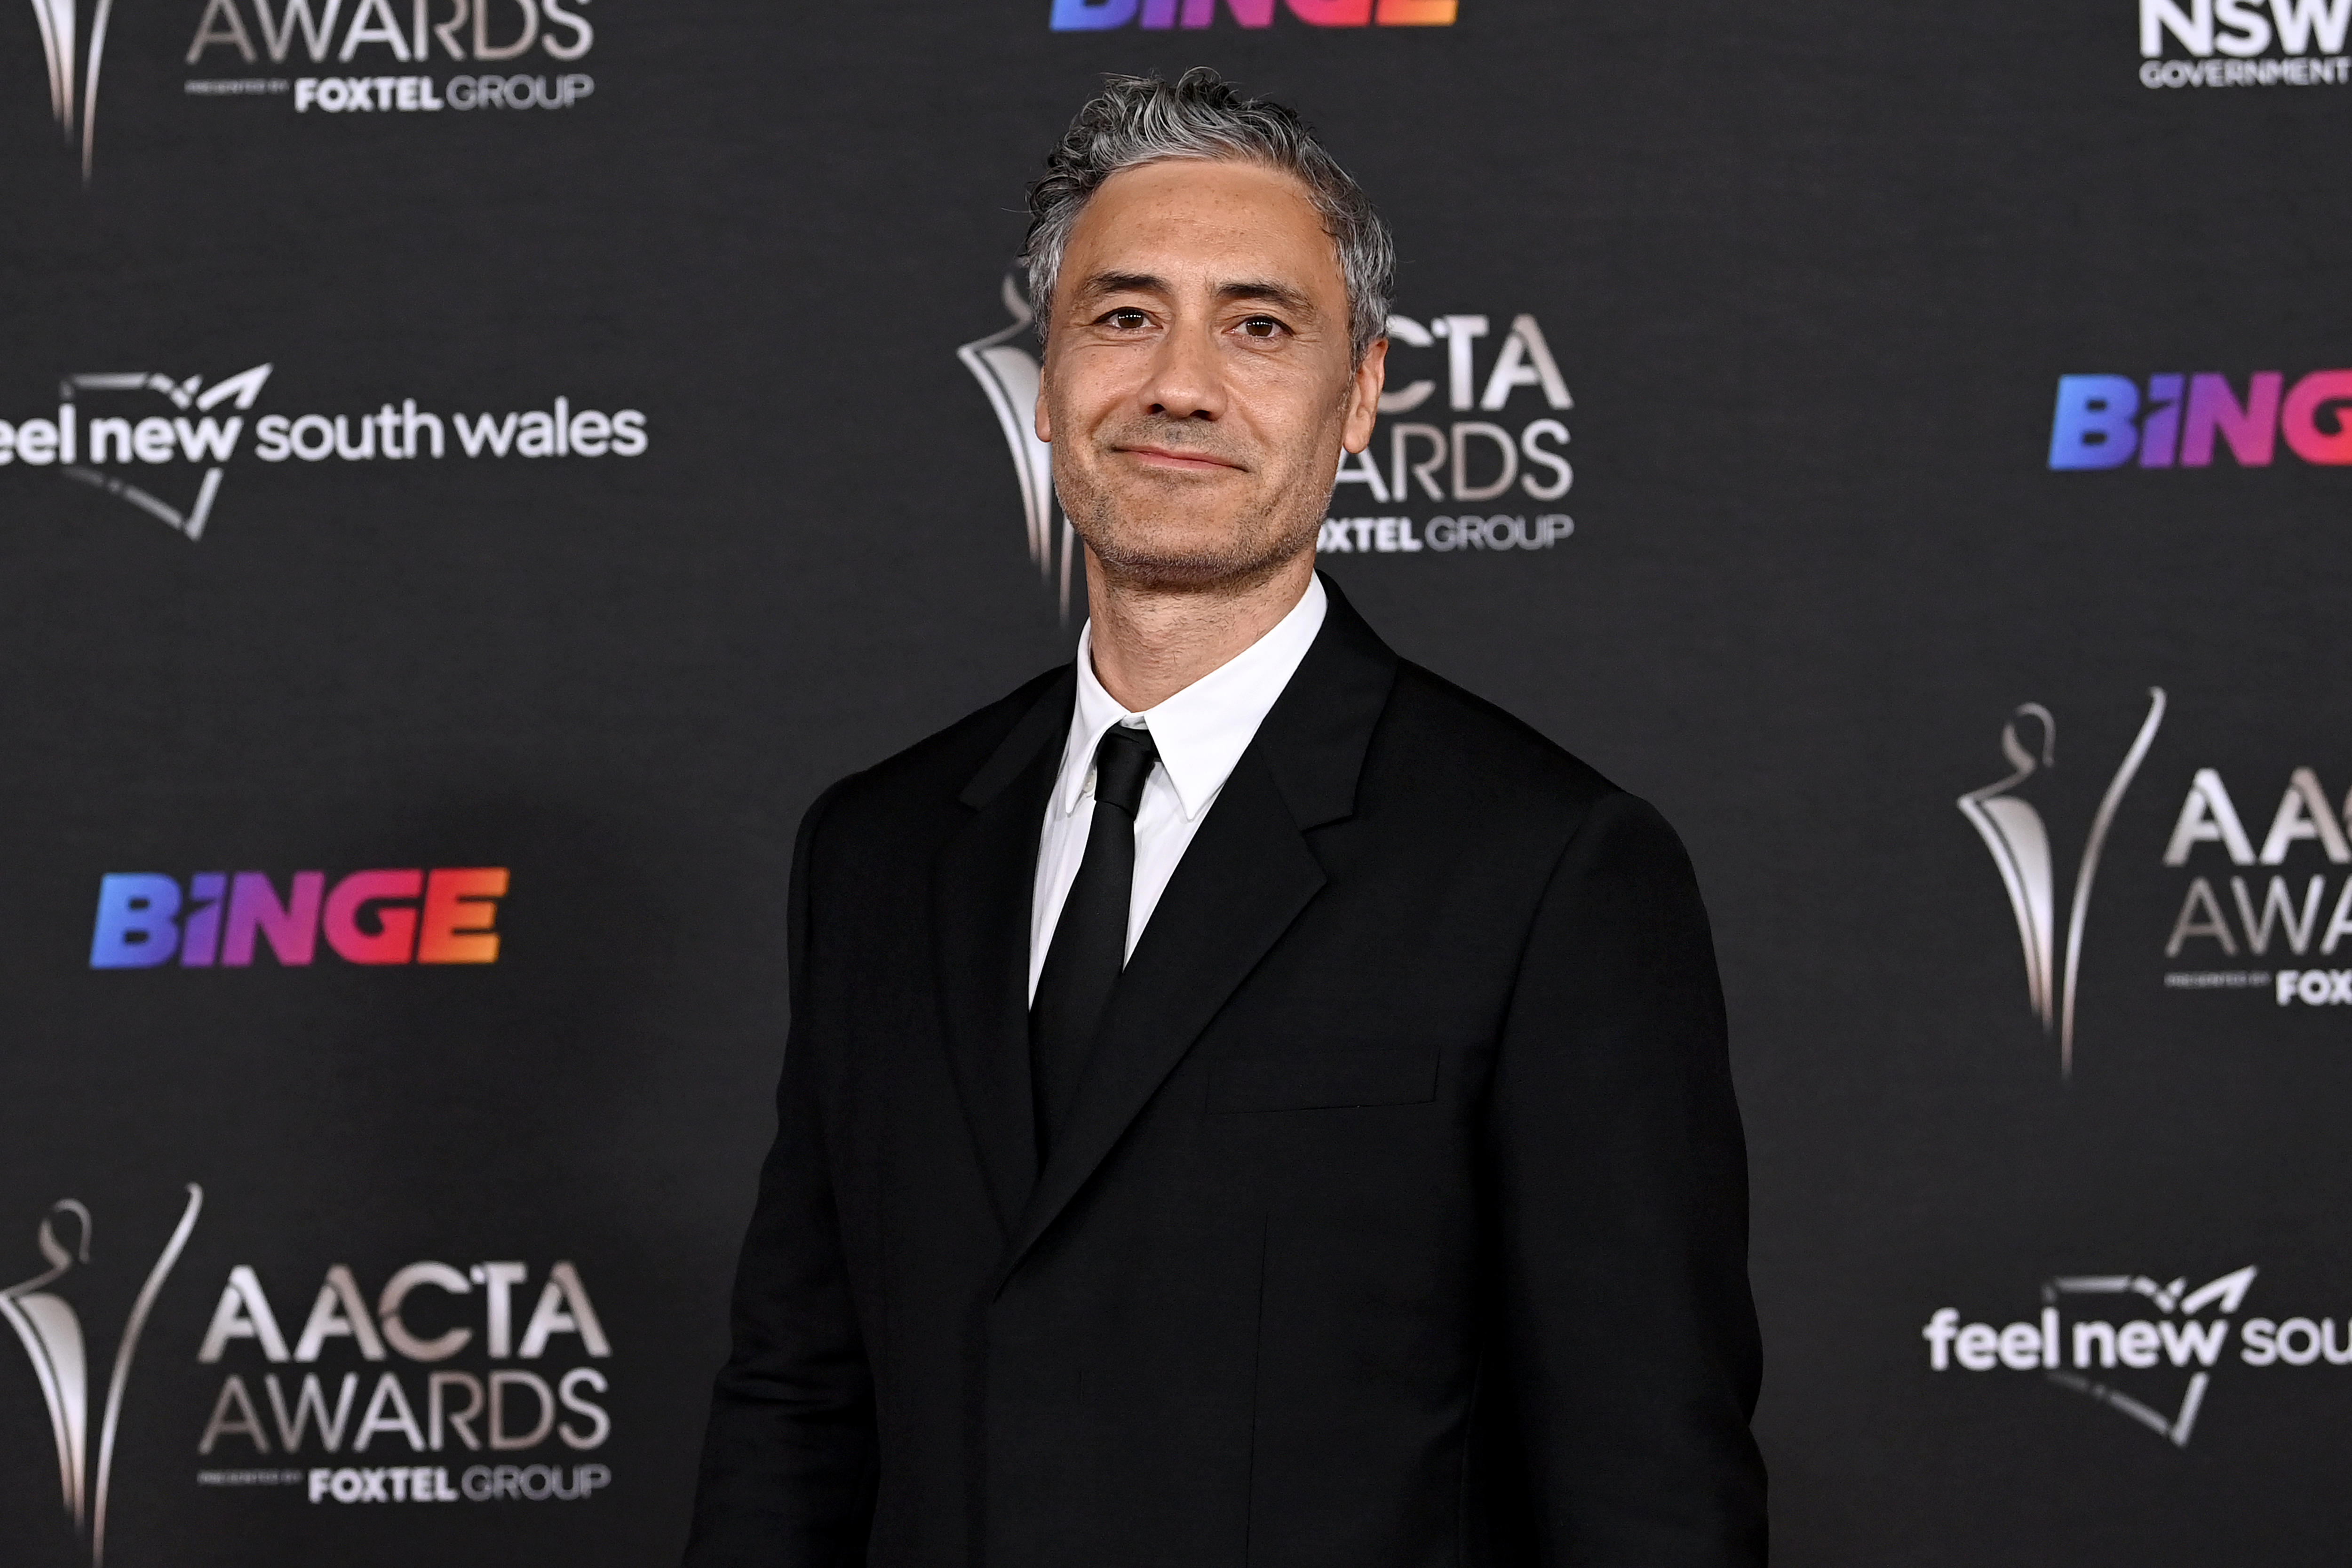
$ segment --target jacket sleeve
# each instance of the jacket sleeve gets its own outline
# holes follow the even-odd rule
[[[792,874],[789,919],[792,1019],[777,1101],[778,1132],[761,1172],[756,1206],[740,1257],[733,1295],[731,1353],[717,1380],[702,1456],[686,1564],[690,1568],[830,1568],[863,1563],[871,1521],[877,1441],[870,1373],[848,1278],[824,1141],[825,1058],[812,978],[811,874],[822,820],[840,784],[812,805],[798,834]]]
[[[1759,1339],[1747,1274],[1747,1192],[1744,1141],[1730,1076],[1722,996],[1706,915],[1693,870],[1675,833],[1647,804],[1620,793],[1603,798],[1561,855],[1534,920],[1498,1053],[1487,1110],[1499,1372],[1515,1408],[1528,1528],[1542,1568],[1758,1568],[1766,1562],[1765,1476],[1748,1425],[1761,1377]]]

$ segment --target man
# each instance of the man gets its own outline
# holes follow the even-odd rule
[[[1691,868],[1657,814],[1512,719],[1395,657],[1312,567],[1339,455],[1370,440],[1381,380],[1391,250],[1364,196],[1291,115],[1195,70],[1176,84],[1118,79],[1080,114],[1034,194],[1026,261],[1045,347],[1036,424],[1086,558],[1090,620],[1076,661],[823,795],[801,828],[793,879],[793,1016],[773,1146],[740,1267],[732,1355],[718,1384],[688,1561],[696,1568],[867,1563],[890,1568],[1423,1568],[1465,1563],[1748,1566],[1764,1562],[1763,1470],[1748,1432],[1759,1354],[1745,1271],[1745,1167],[1709,935]]]

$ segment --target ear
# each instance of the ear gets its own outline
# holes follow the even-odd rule
[[[1373,342],[1351,375],[1342,440],[1343,448],[1350,453],[1361,453],[1370,444],[1385,379],[1385,357],[1389,341],[1384,336]]]
[[[1050,444],[1052,440],[1050,415],[1047,397],[1044,383],[1041,376],[1040,389],[1034,405],[1033,423],[1035,433],[1040,440]]]

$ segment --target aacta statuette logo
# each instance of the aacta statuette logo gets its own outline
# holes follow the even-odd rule
[[[1066,621],[1076,544],[1074,531],[1064,517],[1057,535],[1054,526],[1056,508],[1049,445],[1035,435],[1034,414],[1042,380],[1039,360],[1017,341],[1034,325],[1034,315],[1013,273],[1002,280],[1002,299],[1013,320],[1005,328],[958,348],[958,356],[981,384],[995,413],[1013,462],[1024,500],[1029,555],[1046,582],[1057,583],[1060,613]]]
[[[2051,1384],[2088,1396],[2183,1449],[2190,1441],[2231,1328],[2259,1270],[2249,1265],[2190,1290],[2185,1276],[2162,1284],[2145,1275],[2062,1276],[2044,1281],[2038,1321],[2019,1321],[1996,1330],[1990,1322],[1962,1323],[1957,1308],[1940,1308],[1921,1330],[1932,1372],[2040,1372]],[[2249,1320],[2241,1327],[2241,1360],[2250,1365],[2309,1364],[2325,1350],[2331,1363],[2352,1361],[2352,1333],[2340,1352],[2335,1345],[2335,1323],[2297,1317],[2282,1325],[2264,1319]],[[2290,1332],[2309,1341],[2284,1358],[2279,1348]],[[2142,1370],[2156,1374],[2144,1380],[2130,1375]],[[2151,1310],[2157,1315],[2114,1319]]]
[[[58,1456],[65,1511],[89,1543],[92,1568],[103,1568],[112,1461],[132,1361],[153,1305],[194,1228],[203,1203],[202,1188],[191,1184],[183,1215],[139,1292],[121,1334],[107,1388],[93,1461],[90,1436],[90,1371],[83,1326],[74,1306],[49,1288],[90,1257],[92,1217],[87,1206],[73,1199],[59,1200],[41,1221],[36,1236],[48,1268],[0,1292],[0,1311],[23,1344],[47,1405]],[[73,1222],[76,1244],[69,1248],[57,1232],[60,1218]]]
[[[2004,777],[1959,797],[1958,808],[1977,830],[1990,852],[2010,899],[2023,950],[2029,1002],[2043,1030],[2059,1040],[2062,1078],[2071,1078],[2074,1042],[2076,990],[2090,900],[2103,848],[2126,794],[2156,738],[2168,701],[2162,689],[2151,689],[2148,713],[2102,799],[2079,858],[2068,917],[2063,974],[2057,967],[2055,867],[2047,826],[2038,807],[2012,793],[2042,768],[2055,766],[2056,718],[2038,702],[2021,705],[2001,730],[2000,748],[2012,771]],[[2039,752],[2021,741],[2018,722],[2026,719],[2038,726]]]
[[[33,0],[47,60],[52,111],[69,148],[79,142],[82,179],[88,184],[92,168],[98,90],[112,0],[99,0],[87,28],[78,26],[77,0]]]

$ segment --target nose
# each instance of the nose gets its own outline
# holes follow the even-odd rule
[[[1140,393],[1150,413],[1164,418],[1214,421],[1222,416],[1225,405],[1225,389],[1213,327],[1203,322],[1182,321],[1164,336],[1155,352]]]

